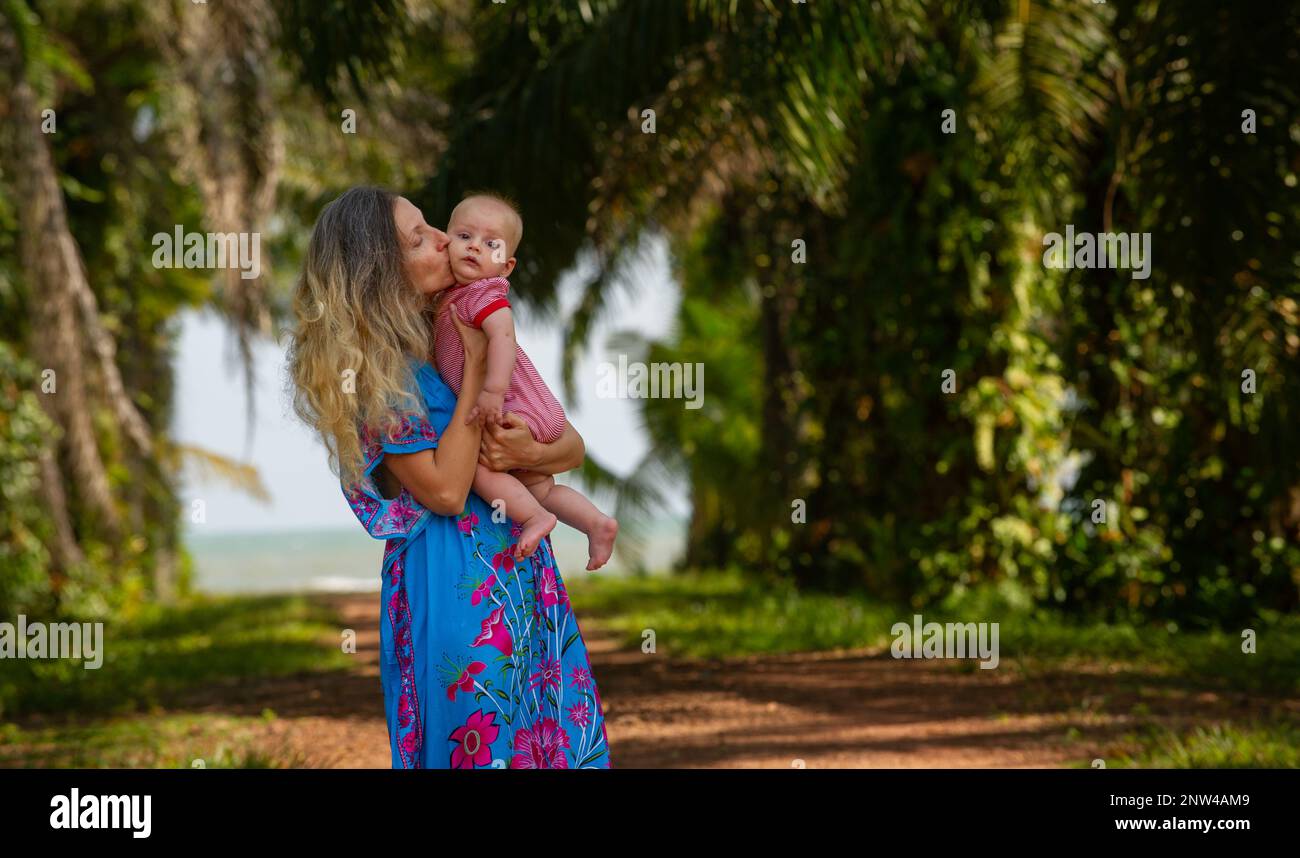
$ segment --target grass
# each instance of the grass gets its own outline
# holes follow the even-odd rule
[[[1114,681],[1084,694],[1076,705],[1101,711],[1121,702],[1108,695],[1149,700],[1186,697],[1189,690],[1213,689],[1260,692],[1293,697],[1300,691],[1300,620],[1294,616],[1256,625],[1257,653],[1244,654],[1238,632],[1181,632],[1162,626],[1073,622],[988,591],[956,595],[941,606],[921,611],[885,605],[860,596],[829,596],[759,588],[735,572],[719,574],[613,579],[579,579],[568,587],[581,615],[596,618],[628,647],[640,647],[646,630],[654,631],[657,649],[674,656],[717,657],[845,649],[886,652],[893,640],[891,626],[921,612],[924,622],[999,622],[1000,665],[1032,680],[1053,673],[1108,675]],[[1287,717],[1284,704],[1259,711],[1257,723],[1217,723],[1175,731],[1157,724],[1146,702],[1137,702],[1125,713],[1141,725],[1104,754],[1109,766],[1155,768],[1300,767],[1300,731]],[[1062,691],[1030,681],[1032,702],[1057,707]],[[949,662],[953,671],[976,672],[978,662],[970,659]],[[1082,734],[1071,738],[1083,745]]]
[[[172,715],[117,718],[87,726],[62,726],[23,728],[13,723],[0,725],[0,767],[117,768],[282,768],[302,765],[301,756],[269,742],[264,728],[275,719],[270,712],[259,718],[238,718],[215,715]]]
[[[92,671],[71,660],[0,659],[0,766],[129,767],[225,767],[264,768],[302,765],[302,757],[285,746],[273,712],[258,718],[167,712],[164,707],[192,690],[241,680],[347,668],[351,662],[339,646],[341,624],[325,603],[302,596],[201,598],[176,608],[155,607],[105,626],[103,667]],[[1257,624],[1258,654],[1242,654],[1238,635],[1226,632],[1178,633],[1163,627],[1074,623],[987,593],[964,594],[923,613],[924,621],[999,622],[1002,667],[1024,673],[1117,674],[1139,698],[1126,712],[1138,726],[1103,753],[1108,765],[1152,767],[1300,767],[1300,728],[1285,719],[1285,704],[1253,715],[1252,723],[1216,721],[1173,731],[1157,723],[1145,703],[1194,689],[1228,687],[1294,697],[1300,686],[1300,624],[1295,617]],[[894,623],[910,623],[914,611],[858,597],[801,594],[789,589],[758,587],[735,571],[666,577],[582,578],[567,582],[581,619],[597,619],[631,648],[641,648],[645,630],[654,631],[657,650],[672,656],[713,657],[846,649],[888,652]],[[953,670],[975,671],[974,660],[952,661]],[[1046,684],[1028,683],[1044,695],[1060,695]]]
[[[105,623],[102,666],[89,671],[77,660],[6,659],[0,662],[0,716],[11,723],[0,723],[0,767],[24,767],[277,768],[303,765],[302,757],[274,738],[275,714],[267,711],[259,719],[209,714],[172,714],[159,710],[189,691],[219,683],[346,668],[352,663],[339,647],[341,625],[326,604],[298,596],[201,597],[176,607],[151,606],[132,619]]]
[[[802,595],[794,591],[761,591],[735,573],[665,577],[582,579],[576,583],[566,582],[582,616],[595,615],[628,646],[640,648],[645,630],[655,632],[656,646],[673,655],[703,657],[864,647],[883,644],[892,612],[867,600]]]
[[[1149,727],[1141,733],[1128,736],[1123,744],[1133,750],[1119,752],[1114,767],[1201,769],[1206,768],[1300,768],[1300,729],[1289,723],[1232,724],[1220,723],[1179,732],[1156,726]]]
[[[1001,662],[1028,673],[1102,665],[1105,669],[1189,679],[1224,688],[1292,693],[1300,692],[1300,618],[1292,617],[1257,626],[1257,653],[1243,654],[1240,635],[1223,632],[1178,632],[1159,626],[1072,622],[1050,613],[1038,612],[987,592],[965,594],[924,612],[883,604],[864,597],[802,594],[792,589],[761,589],[734,572],[670,576],[588,579],[566,582],[583,616],[596,616],[629,647],[641,647],[646,630],[653,631],[657,648],[677,656],[710,657],[848,649],[886,651],[894,639],[890,629],[899,621],[911,625],[914,613],[922,613],[924,622],[998,622]],[[975,661],[954,662],[954,670],[975,670]]]
[[[339,646],[340,624],[326,606],[300,596],[205,597],[175,608],[151,607],[133,619],[105,622],[103,637],[103,664],[97,669],[86,669],[78,659],[0,659],[0,718],[9,719],[74,712],[79,717],[120,715],[164,706],[184,692],[223,680],[283,676],[302,672],[346,668],[350,662]]]

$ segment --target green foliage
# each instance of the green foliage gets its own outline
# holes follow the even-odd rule
[[[0,660],[0,721],[0,757],[0,766],[111,767],[189,767],[200,758],[206,768],[267,768],[300,767],[305,763],[298,751],[269,742],[263,726],[277,717],[267,709],[258,717],[163,712],[203,706],[205,696],[219,689],[308,673],[345,669],[355,657],[341,652],[338,616],[322,603],[297,596],[198,598],[174,607],[147,605],[105,621],[102,666],[89,671],[77,660]]]
[[[177,331],[172,321],[179,311],[208,299],[208,279],[182,270],[158,270],[151,265],[149,236],[171,231],[176,223],[198,221],[196,192],[165,166],[173,159],[168,140],[159,128],[158,118],[167,84],[158,46],[141,10],[127,3],[110,11],[91,4],[32,4],[39,16],[12,2],[7,13],[30,48],[25,52],[27,79],[48,92],[48,104],[57,112],[57,132],[48,136],[72,234],[77,242],[104,328],[114,337],[117,364],[128,393],[156,436],[164,437],[171,421],[171,350]],[[125,446],[112,414],[90,402],[111,492],[129,527],[118,533],[107,532],[81,505],[76,484],[65,484],[66,514],[84,561],[57,571],[57,579],[41,585],[62,611],[100,617],[132,602],[153,598],[154,569],[178,554],[176,491],[179,475],[166,469],[160,460],[141,456]],[[0,302],[6,307],[0,337],[24,356],[34,339],[55,333],[31,329],[32,287],[21,270],[0,265]],[[17,200],[0,199],[0,247],[17,249]],[[42,497],[45,539],[54,534]],[[23,382],[27,390],[39,389],[30,377]],[[47,558],[42,577],[52,576]]]
[[[0,659],[0,717],[13,718],[39,713],[75,712],[81,715],[105,715],[129,713],[175,702],[183,695],[216,683],[284,676],[302,671],[343,668],[350,658],[340,650],[337,621],[326,608],[299,597],[204,598],[173,608],[145,605],[134,616],[121,611],[117,618],[104,621],[102,666],[88,671],[78,659]]]
[[[1295,106],[1300,100],[1293,63],[1285,57],[1300,14],[1289,8],[1280,19],[1260,8],[1243,8],[1228,16],[1210,4],[1192,3],[1175,9],[1160,3],[1120,12],[1118,51],[1133,86],[1130,103],[1116,106],[1107,122],[1108,151],[1097,163],[1107,181],[1087,188],[1087,202],[1075,219],[1080,229],[1100,230],[1108,220],[1128,231],[1150,231],[1157,256],[1148,282],[1083,271],[1068,281],[1066,336],[1059,348],[1087,406],[1077,420],[1090,461],[1080,477],[1080,495],[1117,499],[1122,519],[1113,543],[1072,540],[1067,558],[1093,571],[1071,595],[1081,601],[1113,600],[1131,609],[1206,623],[1241,618],[1260,606],[1295,609],[1300,573],[1297,507],[1297,389],[1286,382],[1300,365],[1300,322],[1295,301],[1300,274],[1295,164],[1300,145]],[[1237,75],[1232,45],[1250,42],[1261,58],[1250,77]],[[1259,133],[1242,133],[1242,110],[1249,106],[1258,112]],[[1244,369],[1253,369],[1259,381],[1255,394],[1242,391]]]
[[[645,402],[656,457],[689,479],[695,510],[688,562],[741,565],[790,578],[805,590],[856,591],[925,607],[959,587],[1013,581],[1036,603],[1079,614],[1231,626],[1264,609],[1294,611],[1300,598],[1300,528],[1295,375],[1300,363],[1297,305],[1297,88],[1291,39],[1300,11],[1146,2],[1120,8],[1063,2],[948,4],[936,15],[913,3],[747,6],[698,0],[645,19],[643,2],[592,4],[589,15],[518,8],[502,14],[455,92],[491,92],[451,135],[450,152],[492,153],[478,167],[449,161],[432,182],[446,202],[458,175],[504,177],[511,191],[544,204],[529,234],[553,256],[531,296],[546,302],[549,274],[589,248],[601,263],[570,325],[580,336],[603,306],[611,269],[649,233],[669,235],[683,290],[677,333],[644,353],[704,362],[712,378],[729,378],[733,362],[753,368],[737,385],[710,385],[702,412],[676,416],[672,402]],[[1046,270],[1041,238],[1069,224],[1081,231],[1152,232],[1154,260],[1149,281],[1119,270]],[[694,334],[703,304],[734,316],[726,344]],[[1241,45],[1264,55],[1248,76],[1239,72]],[[639,133],[643,107],[658,110],[658,134]],[[545,152],[567,153],[540,177],[532,167]],[[1244,106],[1258,112],[1258,134],[1241,132]],[[1256,394],[1239,390],[1244,368],[1260,377]],[[807,501],[807,524],[790,521],[794,500]],[[1107,523],[1090,520],[1094,501],[1107,503]],[[807,264],[792,260],[793,239],[805,243]],[[956,134],[943,132],[943,111],[954,110]],[[941,392],[944,371],[952,369],[956,393]],[[620,72],[591,86],[594,68]]]
[[[1277,724],[1219,724],[1180,732],[1165,728],[1151,728],[1131,738],[1130,743],[1139,746],[1135,753],[1122,755],[1114,767],[1197,769],[1228,768],[1300,768],[1300,733],[1292,724]]]
[[[1198,688],[1288,694],[1300,691],[1294,666],[1300,658],[1300,620],[1294,617],[1257,618],[1257,653],[1245,653],[1237,633],[1188,631],[1173,625],[1111,623],[1099,617],[1082,619],[1034,606],[1030,592],[1006,580],[999,585],[959,590],[923,612],[923,622],[986,622],[999,624],[999,670],[1009,671],[1031,685],[1087,665],[1089,670],[1101,665],[1131,690],[1173,684]],[[675,575],[596,580],[576,579],[568,585],[575,602],[622,638],[624,646],[640,648],[644,629],[672,630],[670,637],[661,631],[657,646],[673,656],[720,657],[842,649],[875,652],[888,657],[895,623],[913,624],[914,609],[905,604],[891,604],[860,594],[835,595],[801,592],[789,582],[756,583],[747,571],[731,569]],[[969,669],[971,662],[952,662],[953,669]]]
[[[43,515],[39,492],[40,471],[37,453],[46,444],[54,429],[37,401],[35,373],[30,364],[19,359],[8,344],[0,339],[0,499],[0,587],[0,617],[9,617],[21,611],[37,609],[49,603],[49,580],[45,570],[48,558],[44,540],[48,538],[48,522]]]
[[[673,332],[661,343],[626,335],[621,345],[646,360],[705,364],[704,408],[646,399],[650,455],[618,490],[629,511],[652,501],[666,478],[687,480],[693,506],[687,564],[744,567],[758,581],[786,580],[804,594],[854,592],[919,609],[988,586],[1078,617],[1230,628],[1300,605],[1300,387],[1300,212],[1295,190],[1300,137],[1293,39],[1300,10],[1208,2],[1107,4],[1073,2],[734,3],[729,0],[600,0],[485,5],[381,3],[363,14],[350,3],[276,3],[275,43],[289,74],[273,83],[288,142],[271,249],[286,283],[318,208],[345,185],[366,180],[406,186],[434,224],[468,187],[493,187],[521,200],[527,227],[515,287],[536,310],[555,311],[560,273],[589,273],[565,334],[569,359],[581,351],[616,282],[650,238],[668,241],[683,294]],[[52,141],[72,224],[130,393],[159,436],[170,421],[172,320],[182,308],[220,300],[207,277],[153,269],[139,247],[154,232],[203,220],[199,195],[177,175],[167,96],[172,60],[140,3],[7,3],[32,81],[59,108],[60,130]],[[176,542],[175,476],[164,461],[139,461],[120,449],[110,425],[102,435],[113,486],[141,532],[106,542],[72,509],[88,560],[65,592],[88,610],[148,598],[150,564]],[[1154,257],[1150,280],[1133,280],[1127,271],[1044,269],[1041,238],[1072,223],[1080,232],[1151,232]],[[0,201],[0,337],[21,355],[28,336],[21,272],[12,264],[15,200]],[[31,538],[5,535],[23,571],[6,599],[39,595]],[[0,437],[17,477],[13,493],[32,492],[20,450],[33,427],[13,424]],[[356,97],[363,133],[339,142],[337,108]],[[619,483],[593,462],[584,476],[603,488]],[[269,290],[266,310],[282,313],[284,288]],[[1241,131],[1244,108],[1257,112],[1256,134]],[[643,110],[655,110],[657,133],[642,134]],[[1256,392],[1241,390],[1243,370],[1256,373]],[[791,520],[795,501],[806,503],[807,523]],[[1110,513],[1104,524],[1090,518],[1098,500]]]
[[[13,724],[0,724],[0,767],[83,768],[195,768],[195,761],[202,761],[202,768],[304,768],[307,764],[301,753],[290,748],[261,749],[258,734],[267,719],[203,714],[153,714],[82,725],[23,727]]]
[[[181,165],[186,139],[177,126],[178,58],[171,48],[170,11],[151,4],[7,0],[0,8],[0,25],[11,26],[22,49],[23,74],[57,115],[57,132],[47,137],[66,205],[69,230],[82,257],[102,325],[115,340],[116,362],[128,394],[153,431],[154,454],[142,455],[124,443],[113,414],[91,402],[99,450],[123,528],[111,533],[84,506],[64,467],[67,518],[84,562],[59,570],[44,549],[53,537],[52,515],[30,483],[37,450],[28,411],[34,386],[31,366],[10,373],[10,355],[29,356],[34,341],[53,332],[32,329],[33,294],[18,261],[18,206],[8,181],[0,182],[0,345],[4,346],[5,391],[22,392],[12,403],[14,419],[0,428],[3,468],[17,468],[7,491],[1,542],[7,555],[0,587],[0,609],[26,606],[100,618],[159,597],[159,570],[176,570],[172,589],[184,589],[188,561],[180,545],[178,493],[183,459],[167,437],[173,417],[173,360],[180,312],[206,305],[229,309],[210,272],[154,268],[151,238],[181,225],[190,232],[206,228],[203,198]],[[354,86],[396,66],[380,57],[388,39],[408,32],[395,4],[379,4],[358,21],[356,4],[275,4],[280,43],[295,43],[309,23],[316,26],[302,53],[284,56],[295,74],[272,76],[280,120],[289,131],[293,153],[282,180],[280,216],[265,226],[264,248],[277,263],[265,279],[278,281],[256,312],[272,317],[280,312],[311,222],[337,186],[366,181],[387,181],[399,187],[427,165],[431,152],[411,158],[414,148],[431,149],[426,137],[382,130],[404,106],[383,97],[370,102],[361,126],[371,131],[352,151],[339,141],[337,112],[312,95],[332,98],[345,91],[339,70]],[[417,28],[412,38],[430,34]]]
[[[758,359],[753,346],[758,327],[752,291],[729,270],[725,258],[707,255],[708,240],[700,240],[697,253],[684,252],[679,260],[678,274],[688,286],[678,313],[675,336],[670,342],[649,343],[631,330],[612,336],[609,350],[629,353],[629,360],[703,365],[701,408],[686,408],[683,399],[645,399],[642,417],[652,444],[632,475],[655,484],[683,478],[691,488],[692,513],[689,522],[687,566],[703,567],[755,559],[759,548],[746,533],[750,525],[746,508],[734,506],[732,497],[758,497],[760,472],[751,466],[760,449],[761,380],[754,371]]]
[[[273,5],[279,21],[278,37],[284,57],[296,66],[298,75],[321,96],[334,104],[341,96],[338,78],[344,74],[357,94],[364,95],[363,77],[366,73],[381,74],[394,70],[393,55],[401,46],[400,38],[408,24],[402,3],[397,0],[376,0],[363,4],[352,3],[347,0],[281,0]]]

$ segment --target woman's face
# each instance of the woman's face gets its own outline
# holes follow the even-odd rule
[[[419,209],[404,197],[399,197],[394,205],[394,215],[404,255],[404,265],[408,279],[421,294],[430,296],[448,288],[455,283],[451,270],[448,250],[449,238],[444,232],[428,225]]]

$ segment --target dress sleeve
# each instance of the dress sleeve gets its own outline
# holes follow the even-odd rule
[[[437,447],[438,434],[424,413],[401,416],[393,429],[364,427],[359,433],[366,464],[363,477],[358,483],[342,488],[352,510],[372,537],[385,539],[413,537],[428,519],[429,513],[404,487],[395,498],[385,498],[380,494],[372,474],[387,453],[407,454]]]
[[[401,417],[395,429],[388,433],[380,432],[377,440],[381,452],[405,454],[438,447],[439,436],[428,416],[421,413]]]
[[[511,307],[508,297],[509,281],[503,277],[491,277],[473,283],[469,299],[464,306],[459,306],[462,318],[476,327],[481,328],[483,320],[498,310]]]

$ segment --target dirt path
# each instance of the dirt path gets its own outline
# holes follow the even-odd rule
[[[858,651],[701,660],[621,650],[595,617],[580,620],[605,708],[613,762],[616,767],[744,768],[759,767],[1054,767],[1085,763],[1141,724],[1183,727],[1212,720],[1245,718],[1279,705],[1300,718],[1299,702],[1197,691],[1155,678],[1139,683],[1103,672],[1076,669],[1026,682],[1014,670],[960,672],[938,662],[896,660],[885,654]],[[265,724],[260,742],[294,765],[317,767],[389,767],[388,748],[378,676],[378,626],[373,595],[328,597],[359,638],[356,669],[343,673],[207,689],[182,708],[231,715],[257,715],[269,707],[280,717]]]

